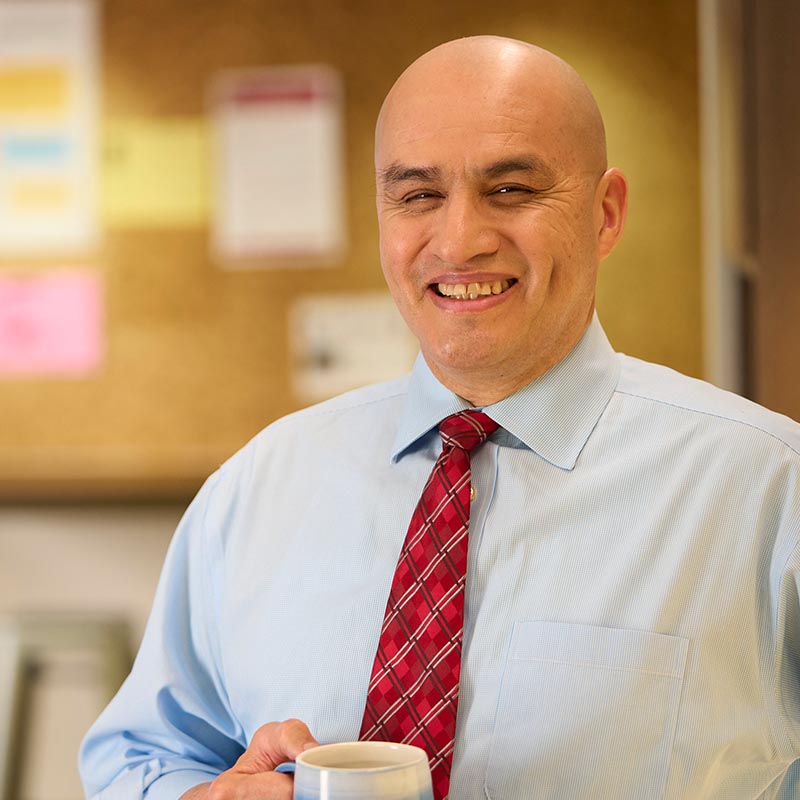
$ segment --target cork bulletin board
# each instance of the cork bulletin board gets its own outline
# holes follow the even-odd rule
[[[99,244],[89,252],[59,254],[56,258],[0,258],[0,273],[28,274],[84,266],[99,276],[104,300],[104,343],[100,367],[84,377],[0,378],[0,500],[188,498],[217,466],[269,422],[302,405],[292,390],[288,329],[292,303],[309,293],[366,292],[384,288],[379,266],[372,163],[373,124],[383,97],[402,68],[423,51],[447,38],[488,32],[526,38],[558,51],[587,76],[606,113],[612,154],[633,180],[636,204],[624,243],[603,275],[599,298],[602,319],[617,349],[659,360],[690,373],[700,374],[700,285],[697,183],[695,8],[689,0],[655,4],[637,18],[638,4],[621,0],[598,5],[590,0],[556,4],[529,0],[511,0],[498,9],[479,2],[382,4],[358,0],[303,0],[299,2],[231,0],[107,0],[99,5],[101,125],[100,168],[115,157],[112,132],[133,120],[203,132],[208,109],[208,87],[219,70],[270,65],[327,64],[344,80],[344,102],[347,246],[334,264],[294,263],[270,269],[225,269],[210,256],[208,210],[201,198],[185,218],[160,217],[122,222],[106,207]],[[640,111],[655,99],[660,103],[658,115]]]

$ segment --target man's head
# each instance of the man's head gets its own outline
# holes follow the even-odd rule
[[[406,322],[418,338],[429,367],[444,384],[476,405],[489,405],[525,385],[562,359],[580,338],[593,313],[597,267],[620,238],[625,214],[626,184],[620,171],[607,169],[603,123],[590,91],[572,68],[551,53],[523,42],[488,36],[457,40],[440,46],[422,56],[403,73],[386,98],[377,123],[375,156],[382,264],[389,287]]]

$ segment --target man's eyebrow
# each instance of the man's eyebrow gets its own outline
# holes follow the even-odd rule
[[[551,168],[541,159],[535,156],[526,155],[502,160],[491,164],[478,172],[485,177],[494,179],[516,172],[525,172],[551,180],[553,176]],[[415,180],[428,181],[435,181],[441,178],[441,171],[438,167],[428,166],[415,166],[395,163],[377,172],[378,183],[385,186],[389,186]]]
[[[540,158],[533,156],[522,156],[496,162],[481,171],[484,176],[488,178],[499,178],[510,173],[519,172],[526,172],[538,175],[552,180],[553,174],[551,168]]]
[[[401,164],[393,164],[388,167],[377,172],[378,182],[383,185],[392,185],[412,180],[433,181],[437,180],[441,175],[440,171],[437,167],[416,166],[409,166]]]

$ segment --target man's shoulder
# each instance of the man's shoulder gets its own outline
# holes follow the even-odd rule
[[[363,387],[287,415],[269,424],[221,464],[205,482],[194,501],[202,509],[206,530],[229,533],[237,527],[230,522],[231,514],[243,515],[241,519],[253,519],[264,511],[259,506],[262,498],[269,497],[271,503],[282,497],[300,503],[309,494],[302,488],[328,481],[338,471],[351,470],[354,463],[389,463],[397,416],[406,395],[408,378],[400,378],[392,381]]]
[[[690,415],[704,415],[708,422],[719,421],[720,426],[727,429],[731,425],[778,441],[800,456],[800,424],[786,416],[770,410],[754,402],[702,380],[690,377],[667,367],[622,354],[617,354],[621,364],[620,379],[616,390],[619,394],[652,403],[654,411],[659,407],[675,409]]]
[[[388,381],[369,385],[342,394],[291,413],[270,423],[254,436],[222,466],[234,465],[251,460],[257,454],[262,455],[287,446],[298,447],[308,444],[321,448],[327,444],[349,438],[355,441],[377,436],[379,432],[393,432],[394,423],[407,392],[409,375]]]

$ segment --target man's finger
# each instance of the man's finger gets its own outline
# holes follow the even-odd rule
[[[289,757],[292,761],[305,750],[312,746],[316,746],[319,744],[313,736],[305,723],[297,719],[290,719],[280,724],[280,748],[283,755]]]
[[[251,774],[273,771],[278,764],[293,760],[305,749],[318,744],[305,724],[296,718],[277,723],[268,723],[257,730],[244,754],[240,757],[233,769],[237,772]]]

